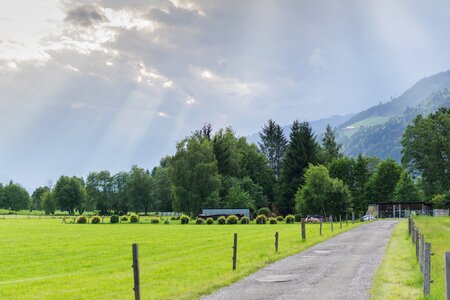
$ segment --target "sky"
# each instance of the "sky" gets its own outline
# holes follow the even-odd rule
[[[443,0],[422,1],[346,0],[285,1],[133,0],[17,0],[0,2],[0,182],[6,183],[12,179],[31,191],[38,186],[55,183],[60,175],[85,176],[91,171],[109,170],[113,173],[130,169],[133,163],[150,170],[157,165],[161,157],[174,154],[176,142],[208,122],[216,129],[231,125],[238,135],[246,136],[259,131],[268,119],[274,119],[281,125],[287,125],[296,119],[304,121],[357,112],[398,96],[418,80],[450,68],[450,42],[448,38],[450,2]]]

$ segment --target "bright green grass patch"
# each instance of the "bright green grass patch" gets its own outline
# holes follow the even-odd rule
[[[445,293],[444,253],[450,251],[450,217],[416,217],[414,220],[420,231],[424,236],[426,242],[431,242],[431,250],[434,254],[431,258],[431,279],[434,281],[431,285],[431,293],[429,299],[445,299]]]
[[[390,118],[391,117],[381,116],[377,116],[375,117],[371,117],[354,123],[350,125],[342,131],[347,137],[350,137],[359,130],[362,126],[366,127],[370,127],[383,124],[387,122]]]
[[[393,234],[386,250],[386,256],[375,277],[372,293],[372,299],[424,299],[423,292],[423,276],[420,272],[419,265],[416,261],[415,248],[408,236],[407,221],[405,220],[398,225]],[[431,258],[431,278],[434,282],[431,285],[431,294],[426,299],[445,299],[444,264],[444,252],[450,251],[450,217],[416,217],[414,220],[420,231],[424,236],[426,242],[430,242],[434,254]]]
[[[34,220],[30,219],[6,220],[0,219],[0,251],[1,255],[0,274],[0,299],[133,299],[133,281],[131,263],[131,243],[138,242],[139,248],[142,299],[193,299],[236,281],[270,263],[281,258],[298,252],[339,233],[357,225],[344,225],[342,231],[335,225],[334,233],[330,233],[330,224],[323,224],[323,236],[319,236],[319,224],[307,224],[307,242],[301,242],[299,223],[270,225],[239,225],[115,224],[61,224],[61,220]],[[234,232],[238,233],[238,253],[237,270],[232,272],[232,241]],[[279,232],[279,254],[274,254],[274,233]]]
[[[415,249],[410,239],[408,239],[408,225],[406,220],[400,223],[396,226],[388,243],[385,253],[385,257],[382,263],[378,269],[375,276],[371,293],[372,299],[419,299],[422,292],[422,286],[423,282],[419,267],[415,258]]]

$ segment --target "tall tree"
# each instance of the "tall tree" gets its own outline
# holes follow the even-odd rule
[[[0,182],[0,208],[5,208],[6,203],[5,202],[5,193],[3,185]]]
[[[27,191],[21,185],[11,182],[10,181],[9,185],[5,186],[3,190],[4,194],[4,207],[11,210],[16,211],[25,209],[29,209],[30,205],[30,197]]]
[[[403,171],[397,184],[394,191],[394,200],[397,202],[409,202],[420,201],[422,198],[419,188],[415,184],[413,180],[409,174],[405,171]]]
[[[326,128],[326,131],[323,138],[322,143],[323,147],[322,150],[324,154],[324,163],[328,164],[330,162],[334,159],[336,159],[342,156],[343,155],[339,152],[342,146],[343,145],[337,144],[336,140],[335,133],[331,126],[328,124]]]
[[[114,192],[112,201],[111,208],[116,214],[126,214],[129,210],[131,205],[130,201],[131,202],[127,192],[127,183],[129,180],[129,174],[126,172],[119,172],[113,176],[113,188]]]
[[[365,188],[368,181],[371,176],[371,172],[369,168],[369,164],[368,159],[359,154],[355,162],[353,171],[354,177],[354,184],[352,189],[353,207],[353,211],[357,214],[364,214],[367,210],[368,204],[367,200],[365,196]]]
[[[355,166],[355,161],[353,158],[345,157],[338,157],[340,158],[335,158],[329,163],[328,168],[330,177],[340,179],[352,190],[354,186],[355,180],[354,168]]]
[[[127,186],[127,192],[133,206],[136,211],[143,211],[146,215],[154,205],[152,187],[153,189],[153,181],[151,176],[148,171],[145,170],[136,166],[132,166],[128,179]]]
[[[104,215],[108,213],[112,206],[114,185],[113,177],[111,176],[109,171],[101,171],[99,172],[90,172],[86,180],[86,189],[89,200],[93,203],[95,203],[95,207]]]
[[[45,214],[54,214],[56,210],[57,204],[54,198],[54,197],[53,193],[49,190],[46,190],[41,196],[42,209],[44,210]]]
[[[80,215],[84,212],[86,204],[86,199],[87,197],[84,185],[84,181],[80,178],[75,177],[61,176],[58,180],[53,191],[55,200],[58,204],[61,210],[70,212],[68,213],[72,215],[77,211]]]
[[[351,193],[341,179],[331,179],[325,166],[320,165],[316,166],[310,164],[305,173],[305,184],[299,188],[296,194],[296,209],[302,216],[306,216],[308,214],[322,214],[325,216],[332,215],[336,216],[345,214],[350,210],[351,204]]]
[[[169,174],[169,167],[156,167],[153,177],[154,185],[154,193],[155,205],[157,210],[163,212],[169,212],[174,210],[172,205],[173,199],[171,188],[171,184]]]
[[[403,170],[393,159],[387,159],[380,162],[377,168],[377,172],[373,174],[366,185],[366,196],[368,201],[373,202],[392,202],[394,199],[394,191]]]
[[[214,154],[216,158],[218,167],[219,174],[226,176],[230,176],[239,177],[240,175],[239,157],[236,149],[237,139],[234,133],[230,127],[224,129],[226,130],[221,129],[217,131],[212,140]]]
[[[214,155],[212,143],[207,139],[201,139],[195,136],[183,139],[177,146],[177,151],[170,165],[170,177],[173,187],[173,193],[174,199],[173,204],[176,211],[186,212],[192,215],[200,212],[203,207],[217,207],[219,200],[219,196],[220,178],[218,174],[217,162]]]
[[[318,151],[319,147],[316,141],[309,123],[307,122],[300,123],[295,120],[291,128],[290,140],[287,147],[286,156],[283,163],[283,168],[281,174],[279,187],[280,189],[280,197],[277,203],[279,211],[283,214],[291,213],[294,211],[295,201],[295,195],[300,185],[304,183],[303,175],[309,164],[316,164],[318,161]]]
[[[31,196],[31,209],[34,210],[40,210],[41,208],[41,196],[46,192],[50,190],[49,187],[45,186],[41,187],[39,187],[35,189]]]
[[[414,119],[412,124],[408,126],[404,132],[401,143],[403,147],[402,152],[402,162],[411,173],[422,176],[424,191],[429,197],[439,193],[443,193],[450,190],[450,108],[440,108],[436,113],[430,114],[427,118],[419,115]]]
[[[259,134],[260,136],[261,142],[259,142],[259,147],[268,160],[270,168],[272,169],[276,177],[279,177],[281,170],[286,150],[287,144],[287,140],[284,135],[282,128],[274,120],[270,119],[267,124],[263,126],[262,130]]]

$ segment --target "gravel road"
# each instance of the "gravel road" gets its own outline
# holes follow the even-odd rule
[[[214,299],[369,299],[369,291],[374,274],[383,257],[385,247],[393,229],[399,221],[393,220],[384,220],[368,223],[360,226],[310,248],[300,253],[278,261],[232,285],[221,289],[210,295],[200,298],[205,300]]]

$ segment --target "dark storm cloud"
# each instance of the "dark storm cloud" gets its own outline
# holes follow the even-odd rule
[[[75,25],[81,25],[79,26],[89,27],[97,23],[105,22],[107,19],[97,7],[93,5],[84,5],[68,11],[66,16],[65,21],[71,23]]]

